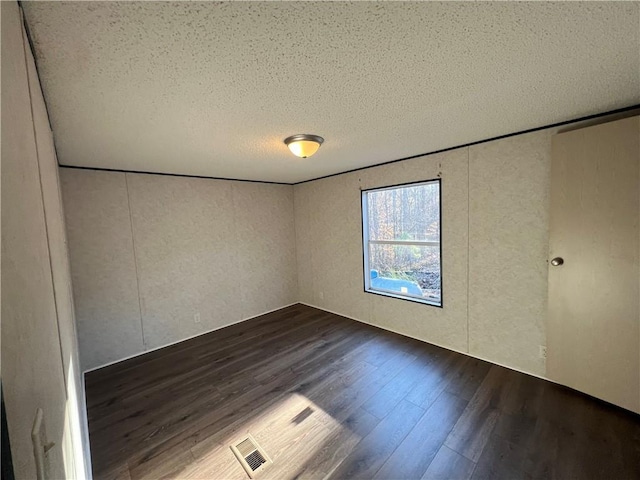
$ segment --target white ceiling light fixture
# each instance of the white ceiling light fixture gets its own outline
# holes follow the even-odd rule
[[[311,156],[316,153],[320,146],[325,140],[321,137],[316,135],[306,134],[298,134],[289,137],[284,140],[285,143],[293,154],[302,158],[306,158]]]

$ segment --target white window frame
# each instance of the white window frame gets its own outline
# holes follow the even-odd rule
[[[380,295],[421,303],[432,306],[443,308],[442,241],[442,183],[440,178],[427,180],[369,189],[361,190],[361,200],[363,263],[364,288],[365,292]],[[395,190],[407,187],[414,187],[432,184],[437,184],[439,193],[439,241],[370,240],[368,237],[369,232],[368,225],[368,194],[386,190]],[[393,291],[371,287],[371,277],[369,263],[369,245],[374,245],[376,244],[418,246],[435,246],[439,247],[440,266],[440,298],[439,302],[407,293],[403,294]]]

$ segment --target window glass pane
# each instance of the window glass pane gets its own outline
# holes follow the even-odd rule
[[[440,287],[441,283],[440,274],[440,246],[407,245],[369,244],[370,289],[376,290],[387,291],[419,298],[440,303]]]
[[[439,183],[436,182],[418,185],[367,192],[368,220],[368,236],[369,240],[439,241],[440,220],[439,215]]]
[[[436,180],[429,182],[371,190],[363,192],[363,208],[364,234],[363,245],[365,252],[365,289],[372,292],[397,296],[442,306],[441,278],[440,217],[440,182]]]

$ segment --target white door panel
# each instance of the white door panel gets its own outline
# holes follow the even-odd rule
[[[563,265],[549,266],[549,313],[547,329],[548,343],[547,374],[551,379],[637,412],[640,408],[639,252],[640,186],[640,125],[639,116],[554,135],[552,146],[550,238],[550,260],[557,256],[564,260]]]

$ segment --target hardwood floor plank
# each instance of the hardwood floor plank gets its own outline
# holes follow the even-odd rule
[[[214,479],[237,480],[246,480],[249,478],[245,471],[232,452],[228,445],[215,445],[206,454],[197,459],[183,470],[178,478],[183,479]]]
[[[268,382],[276,379],[283,370],[289,369],[301,376],[320,365],[331,363],[337,365],[367,349],[369,341],[374,337],[373,332],[364,332],[350,329],[348,325],[340,325],[339,334],[335,339],[329,341],[320,348],[309,352],[299,348],[294,355],[285,362],[277,363],[271,363],[254,374],[255,381]]]
[[[258,478],[382,478],[468,478],[475,461],[477,478],[519,476],[523,478],[640,478],[640,417],[567,388],[310,307],[296,305],[86,374],[86,387],[93,471],[95,479],[183,478],[248,479],[229,448],[230,443],[250,432],[273,457],[274,464]]]
[[[260,397],[260,402],[248,403],[241,406],[231,405],[227,406],[231,412],[217,422],[202,428],[190,436],[182,439],[193,444],[192,449],[195,455],[208,450],[210,444],[216,445],[235,432],[245,430],[249,431],[255,428],[254,423],[262,421],[261,416],[266,415],[278,403],[288,396],[298,394],[311,398],[305,391],[312,386],[321,385],[329,386],[341,382],[340,377],[358,377],[370,369],[376,369],[364,362],[351,363],[343,369],[336,370],[330,366],[314,372],[314,376],[304,377],[290,389],[284,390],[276,389]],[[277,381],[270,384],[277,385]],[[247,398],[252,399],[251,395]]]
[[[92,372],[88,383],[97,396],[106,393],[113,393],[114,387],[121,396],[126,398],[130,390],[142,390],[149,385],[161,388],[162,382],[181,382],[176,376],[176,372],[196,377],[201,370],[210,370],[218,363],[227,369],[234,358],[246,359],[241,355],[253,346],[255,351],[260,351],[262,346],[271,344],[274,339],[303,327],[307,328],[324,319],[315,312],[302,313],[298,311],[291,317],[287,317],[278,322],[278,315],[270,314],[251,321],[252,329],[248,331],[239,331],[239,325],[233,325],[211,333],[130,359],[122,362],[122,373],[109,381],[109,376],[116,366],[112,366]],[[199,370],[184,369],[184,362],[192,365]],[[216,349],[210,349],[210,341],[215,337]],[[169,362],[174,357],[180,358],[181,362]],[[210,361],[203,361],[205,357],[215,355]],[[234,336],[231,332],[237,332]],[[109,384],[112,388],[106,388]]]
[[[102,394],[107,390],[105,385],[109,384],[113,385],[117,382],[122,382],[139,373],[139,369],[145,369],[153,373],[153,366],[158,363],[163,364],[167,358],[177,356],[182,358],[191,357],[191,352],[197,350],[210,343],[212,338],[215,337],[216,343],[222,347],[230,341],[241,342],[240,338],[247,338],[274,329],[276,324],[283,321],[275,311],[274,313],[263,316],[251,321],[252,327],[250,332],[243,331],[245,326],[241,323],[225,327],[203,335],[134,357],[90,372],[86,380],[87,386],[98,394]],[[290,318],[300,315],[300,309],[293,309],[289,311]]]
[[[527,472],[527,454],[525,450],[498,436],[492,435],[488,440],[486,446],[482,455],[471,478],[474,480],[494,480],[527,479],[532,478],[531,474]]]
[[[532,443],[527,452],[526,471],[534,478],[569,478],[592,479],[608,478],[623,479],[639,478],[640,462],[637,447],[640,436],[636,431],[635,441],[633,436],[620,436],[612,431],[611,424],[602,425],[602,430],[596,431],[585,425],[576,429],[569,429],[562,425],[555,424],[545,419],[539,419]]]
[[[307,459],[307,455],[312,454],[323,448],[331,434],[331,430],[327,428],[324,422],[319,422],[316,414],[323,412],[313,411],[311,415],[304,419],[302,423],[292,422],[296,425],[291,425],[293,417],[289,416],[287,425],[274,428],[270,433],[266,430],[259,433],[257,439],[264,447],[272,457],[274,463],[261,477],[265,479],[279,480],[285,478],[293,478],[304,465]],[[336,429],[340,426],[336,423]]]
[[[326,440],[323,446],[317,449],[306,462],[292,478],[304,479],[327,478],[345,458],[349,455],[356,445],[376,427],[380,420],[376,417],[362,409],[358,409],[349,416],[338,428],[334,428],[331,434]]]
[[[476,392],[478,388],[485,378],[491,367],[491,363],[470,357],[468,357],[462,369],[454,376],[446,387],[446,391],[466,400],[470,400]]]
[[[341,389],[325,390],[314,389],[307,394],[315,401],[328,413],[333,417],[341,421],[348,417],[353,411],[362,405],[379,391],[404,368],[415,360],[415,356],[403,351],[394,353],[389,360],[379,367],[374,369],[369,375],[364,375]]]
[[[426,471],[421,480],[468,480],[471,476],[476,466],[472,461],[443,445],[438,452]]]
[[[445,392],[437,399],[398,447],[377,473],[374,478],[382,480],[391,478],[400,479],[412,479],[421,478],[438,452],[447,436],[457,421],[467,405],[467,401]]]
[[[432,404],[448,386],[451,381],[457,376],[468,359],[454,352],[446,351],[441,356],[437,357],[433,363],[429,364],[423,373],[421,379],[407,396],[406,399],[427,410]]]
[[[364,438],[356,445],[354,449],[331,474],[329,478],[340,479],[371,479],[411,430],[425,412],[422,408],[418,407],[410,402],[404,400]]]
[[[505,368],[497,366],[492,367],[451,432],[445,441],[445,445],[477,463],[497,421],[499,414],[509,390],[514,374]]]
[[[134,466],[130,466],[130,471],[131,479],[140,479],[149,480],[178,478],[182,475],[183,471],[193,463],[194,459],[191,453],[188,449],[180,448],[168,450],[160,457],[155,457],[149,461],[142,462]]]
[[[393,410],[398,403],[418,384],[422,382],[425,371],[428,371],[428,363],[421,359],[417,359],[398,372],[397,375],[393,378],[379,391],[368,400],[363,406],[363,408],[380,419],[384,418],[389,412]]]
[[[126,463],[123,463],[111,466],[102,470],[101,478],[105,480],[131,480],[129,468]]]
[[[544,390],[541,386],[539,379],[526,375],[519,375],[514,378],[511,387],[497,421],[493,433],[520,447],[529,448],[534,437],[534,433],[540,414]]]

